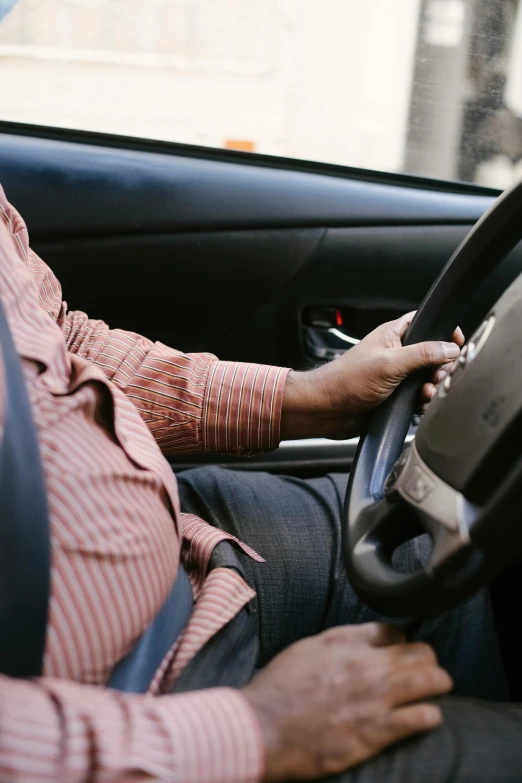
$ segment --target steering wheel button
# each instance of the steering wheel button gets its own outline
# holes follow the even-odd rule
[[[495,324],[495,315],[490,315],[483,323],[472,337],[470,341],[473,345],[472,358],[474,359],[486,342],[490,335]]]
[[[421,503],[433,489],[434,485],[430,478],[422,470],[418,465],[413,470],[411,474],[404,483],[403,488],[404,493],[412,500],[417,503]]]

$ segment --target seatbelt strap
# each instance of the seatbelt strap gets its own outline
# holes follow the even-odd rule
[[[5,385],[3,432],[0,441],[0,672],[11,677],[35,677],[42,673],[46,634],[50,585],[50,546],[46,492],[34,422],[24,380],[21,361],[16,351],[2,304],[0,299],[0,345]]]
[[[193,591],[187,574],[181,563],[176,580],[165,602],[151,624],[145,631],[133,649],[114,669],[108,682],[107,687],[131,693],[146,693],[156,672],[164,659],[187,624],[193,609]]]

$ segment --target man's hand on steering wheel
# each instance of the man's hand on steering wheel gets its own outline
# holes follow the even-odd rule
[[[419,408],[425,407],[433,396],[436,386],[444,377],[448,366],[458,357],[460,348],[465,342],[460,328],[455,331],[452,342],[423,342],[403,347],[401,341],[416,313],[411,312],[398,319],[381,325],[338,359],[308,372],[290,372],[285,389],[281,428],[282,439],[317,437],[341,439],[359,435],[366,415],[387,398],[406,377],[415,371],[433,368],[431,378],[422,388]]]

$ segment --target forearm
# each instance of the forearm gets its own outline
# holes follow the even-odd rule
[[[189,783],[257,783],[262,777],[263,748],[257,722],[245,698],[237,691],[225,688],[157,698],[130,695],[56,680],[21,681],[0,677],[0,778],[4,781],[33,781],[56,780],[95,781],[109,778],[113,781],[126,780],[168,781]]]
[[[155,343],[134,333],[121,330],[111,330],[104,322],[90,320],[83,312],[68,313],[62,325],[69,351],[80,355],[97,364],[112,381],[133,401],[164,453],[196,452],[201,451],[229,453],[242,456],[276,447],[280,439],[280,413],[286,369],[243,362],[222,362],[210,353],[184,354],[159,342]]]
[[[358,434],[355,420],[348,413],[337,406],[334,400],[330,398],[326,373],[321,367],[307,372],[299,372],[291,371],[288,375],[284,392],[281,416],[281,440],[288,440],[321,437],[334,439],[339,438],[346,438]]]

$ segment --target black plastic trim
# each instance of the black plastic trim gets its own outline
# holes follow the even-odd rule
[[[442,225],[473,224],[492,204],[491,196],[440,192],[299,171],[272,168],[170,154],[135,151],[39,138],[0,134],[0,178],[9,198],[25,217],[33,239],[172,233],[203,231],[316,227],[350,227],[394,225]]]
[[[174,471],[178,472],[207,464],[215,465],[241,471],[264,471],[272,473],[284,473],[294,475],[321,475],[330,471],[349,472],[357,448],[358,438],[341,441],[322,439],[307,439],[300,441],[283,441],[277,449],[270,452],[258,454],[248,458],[209,453],[188,454],[168,457]]]
[[[209,160],[310,173],[322,174],[361,181],[448,193],[497,197],[501,191],[497,189],[459,181],[436,179],[394,172],[386,172],[290,157],[244,152],[233,150],[116,134],[0,120],[0,133],[7,134],[130,150],[174,155]]]

